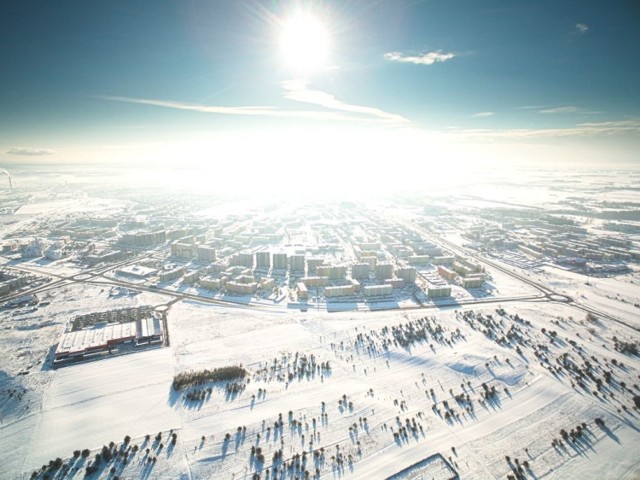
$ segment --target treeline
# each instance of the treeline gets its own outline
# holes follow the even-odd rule
[[[179,391],[192,386],[201,385],[208,382],[227,381],[244,378],[249,373],[241,366],[225,366],[227,367],[216,368],[212,370],[207,369],[198,371],[192,371],[180,373],[174,376],[173,385],[174,390]]]

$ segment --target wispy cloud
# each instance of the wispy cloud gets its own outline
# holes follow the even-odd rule
[[[35,156],[43,156],[55,154],[52,150],[44,149],[40,149],[20,147],[14,147],[10,149],[5,153],[12,155]]]
[[[404,53],[395,51],[383,54],[386,60],[404,63],[410,63],[422,65],[431,65],[435,63],[447,61],[455,57],[455,54],[451,53],[444,53],[441,51],[435,51],[418,54],[404,54]]]
[[[403,124],[410,123],[407,119],[399,115],[387,112],[377,108],[350,104],[337,99],[334,95],[317,90],[309,89],[307,81],[301,80],[291,80],[282,83],[285,98],[292,100],[321,106],[329,109],[357,114],[380,119],[394,123]]]
[[[475,113],[472,115],[470,116],[475,117],[489,117],[495,115],[495,112],[485,111],[487,112],[481,112]]]
[[[382,120],[405,123],[409,121],[398,115],[389,114],[378,109],[370,107],[363,107],[347,104],[336,99],[331,95],[323,92],[306,89],[306,83],[299,84],[294,81],[283,83],[286,98],[323,106],[337,111],[297,110],[285,110],[272,106],[218,106],[194,104],[189,103],[154,99],[147,99],[116,96],[97,96],[106,100],[153,106],[212,114],[244,116],[254,116],[318,120],[361,121],[378,121]],[[356,117],[343,112],[363,114],[369,118]]]
[[[579,111],[578,107],[572,106],[564,106],[562,107],[546,108],[538,111],[538,113],[545,114],[556,114],[575,113]]]
[[[470,129],[458,130],[450,133],[456,136],[461,136],[466,138],[491,140],[496,139],[515,139],[551,138],[602,136],[623,135],[627,134],[640,135],[640,119],[631,119],[627,120],[620,120],[614,121],[581,123],[571,127],[540,129]]]
[[[575,34],[582,35],[588,32],[589,28],[586,24],[582,23],[577,23],[574,27],[573,31]]]

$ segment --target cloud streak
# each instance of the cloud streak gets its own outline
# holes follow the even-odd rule
[[[555,138],[578,137],[605,136],[623,135],[632,134],[636,135],[640,134],[640,119],[632,119],[614,121],[581,123],[571,127],[540,129],[505,129],[501,130],[481,129],[468,129],[451,132],[452,135],[469,139],[487,140],[502,139],[515,139]]]
[[[444,53],[441,51],[435,51],[414,55],[408,55],[397,51],[385,53],[384,58],[389,61],[404,63],[409,63],[421,65],[431,65],[449,60],[455,57],[455,54],[451,53]]]
[[[301,80],[290,80],[282,83],[285,98],[299,102],[312,104],[324,107],[328,109],[357,114],[380,119],[388,122],[400,124],[407,124],[410,122],[405,118],[396,114],[386,112],[378,108],[351,104],[339,100],[333,95],[317,90],[309,89],[307,81]]]
[[[410,122],[402,116],[388,113],[376,108],[348,104],[337,99],[332,95],[321,91],[308,89],[307,82],[298,80],[283,82],[284,97],[290,100],[322,106],[332,111],[302,110],[286,110],[271,106],[219,106],[205,105],[155,99],[148,99],[117,96],[98,96],[98,98],[114,101],[182,110],[213,114],[303,119],[316,120],[380,122],[402,124],[406,124]]]
[[[488,111],[486,112],[479,112],[472,115],[472,117],[481,117],[479,118],[485,117],[489,117],[495,115],[495,112],[492,112]]]
[[[575,113],[579,111],[578,107],[572,106],[564,106],[562,107],[547,108],[545,109],[539,110],[538,113],[545,114],[556,114]]]
[[[41,156],[52,155],[55,153],[51,150],[45,149],[40,149],[20,147],[14,147],[5,152],[11,155],[34,156]]]

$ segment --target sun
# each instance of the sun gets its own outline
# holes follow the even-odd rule
[[[281,52],[285,65],[297,74],[309,74],[319,70],[326,66],[328,59],[330,42],[326,29],[318,18],[309,13],[298,12],[283,23],[280,38],[280,44]]]

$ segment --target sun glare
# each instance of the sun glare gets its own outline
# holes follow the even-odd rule
[[[319,19],[308,13],[297,13],[286,21],[282,27],[280,41],[281,51],[285,64],[296,73],[308,74],[318,70],[325,66],[328,58],[329,50],[329,38],[325,28]]]

